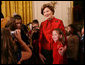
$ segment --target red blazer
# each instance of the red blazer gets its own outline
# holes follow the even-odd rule
[[[62,20],[58,19],[54,17],[52,20],[45,20],[45,21],[41,23],[40,29],[39,42],[39,51],[41,54],[41,50],[42,48],[48,50],[52,50],[53,46],[52,35],[52,31],[57,28],[61,29],[63,32],[66,39],[64,26]]]

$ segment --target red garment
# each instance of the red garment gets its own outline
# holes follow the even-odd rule
[[[53,64],[63,64],[63,56],[59,54],[59,51],[58,53],[59,49],[59,48],[63,47],[62,43],[59,41],[57,41],[57,42],[53,44]]]
[[[41,54],[41,48],[45,49],[46,50],[52,50],[53,46],[52,35],[52,31],[57,28],[61,29],[63,32],[65,36],[65,31],[64,26],[62,20],[58,19],[54,17],[53,19],[49,20],[47,20],[41,23],[40,31],[39,44],[39,51]],[[66,36],[65,37],[66,39]]]

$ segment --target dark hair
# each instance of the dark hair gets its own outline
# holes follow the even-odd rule
[[[37,23],[38,24],[39,23],[37,19],[36,19],[31,22],[33,23]]]
[[[76,35],[77,35],[77,31],[78,31],[76,27],[72,24],[71,24],[67,26],[71,28],[71,29],[70,33]]]
[[[27,33],[28,31],[28,27],[26,25],[22,24],[21,29],[25,32]]]
[[[54,11],[55,13],[54,8],[50,3],[46,3],[48,4],[44,4],[41,9],[41,13],[43,16],[43,11],[45,8],[49,8],[53,13],[54,16]]]
[[[16,64],[17,62],[17,46],[15,42],[14,42],[10,33],[10,32],[9,28],[2,28],[1,31],[1,64]]]
[[[62,29],[56,28],[58,29],[53,29],[56,31],[60,34],[62,34],[64,33],[60,30]]]
[[[14,18],[17,19],[22,20],[21,16],[17,14],[18,15],[14,15]]]
[[[69,27],[74,28],[74,26],[75,25],[72,24],[68,25]]]

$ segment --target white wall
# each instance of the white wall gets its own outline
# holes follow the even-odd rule
[[[55,9],[55,14],[54,15],[55,17],[60,19],[63,20],[64,26],[66,26],[72,23],[72,18],[71,5],[71,1],[57,1],[57,3]],[[42,23],[45,19],[45,18],[41,13],[41,8],[44,3],[52,2],[50,1],[33,1],[33,19],[38,19],[38,20],[41,25],[41,21]]]

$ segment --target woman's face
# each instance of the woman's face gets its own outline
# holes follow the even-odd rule
[[[54,41],[55,42],[59,39],[59,35],[57,31],[54,30],[52,33],[52,38]]]
[[[16,19],[16,25],[17,29],[21,29],[21,20]]]
[[[53,13],[47,6],[43,11],[44,16],[48,19],[49,19],[53,17]]]

